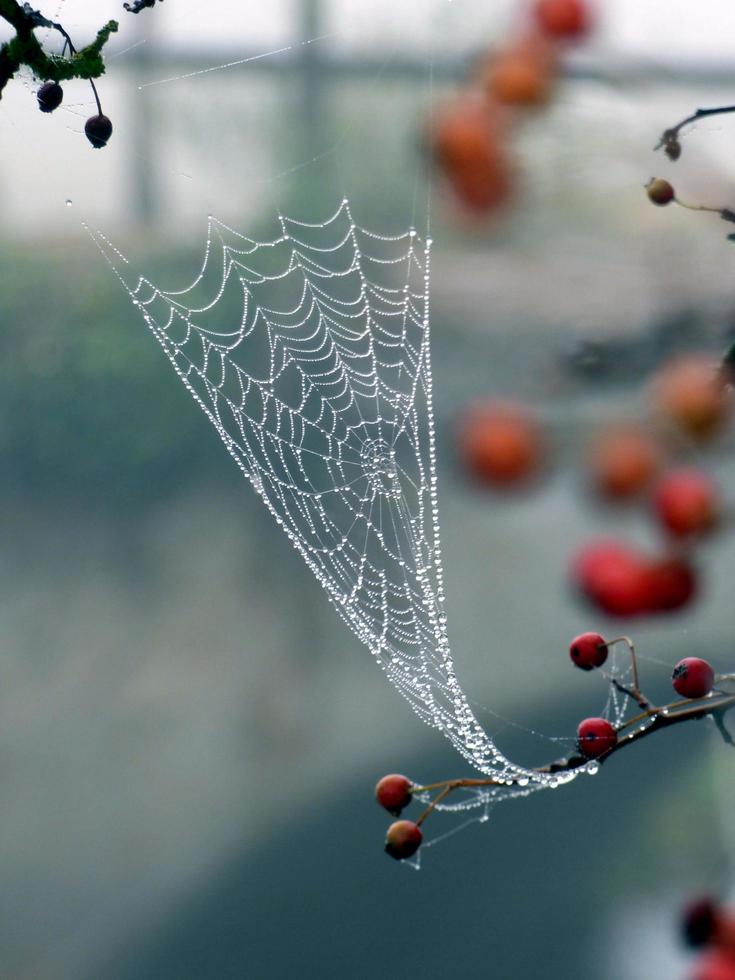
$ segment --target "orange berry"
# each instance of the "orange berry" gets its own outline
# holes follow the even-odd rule
[[[540,470],[543,451],[543,439],[540,426],[529,411],[521,406],[511,403],[490,401],[472,406],[460,422],[459,443],[461,457],[467,470],[479,481],[496,486],[511,487],[527,481]]]
[[[544,105],[549,101],[554,86],[556,61],[551,45],[540,37],[530,36],[500,52],[485,65],[482,82],[488,95],[506,105],[530,107]]]
[[[592,484],[604,496],[617,499],[627,499],[639,493],[648,485],[661,464],[660,450],[654,438],[642,429],[631,426],[616,426],[597,435],[589,457],[589,466]]]
[[[498,113],[490,110],[484,100],[469,95],[439,115],[430,135],[433,156],[459,201],[472,211],[486,213],[508,202],[512,195],[514,173],[504,148],[504,125]]]
[[[723,427],[727,417],[729,404],[728,391],[713,359],[702,355],[686,355],[666,364],[653,380],[653,395],[655,403],[661,413],[690,435],[698,439],[708,439]]]

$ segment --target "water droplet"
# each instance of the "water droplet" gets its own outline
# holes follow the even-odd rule
[[[74,204],[73,203],[72,199],[68,198],[67,198],[65,202],[66,207],[70,207]]]

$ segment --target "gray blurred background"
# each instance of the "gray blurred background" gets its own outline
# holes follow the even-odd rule
[[[371,800],[375,780],[393,770],[426,782],[467,772],[436,732],[425,730],[333,611],[182,388],[83,229],[84,220],[103,230],[139,269],[168,289],[191,282],[203,252],[208,212],[256,239],[272,235],[277,210],[311,222],[325,218],[347,193],[358,223],[388,233],[425,221],[428,186],[422,145],[428,111],[453,91],[477,52],[506,38],[518,5],[471,0],[246,2],[171,0],[133,18],[111,0],[48,0],[43,12],[60,18],[79,45],[109,15],[122,20],[99,91],[116,130],[105,152],[91,151],[81,131],[94,106],[85,82],[68,83],[64,109],[49,118],[37,112],[30,78],[9,84],[0,106],[0,976],[22,980],[443,977],[645,980],[685,976],[686,958],[676,941],[676,917],[683,900],[702,889],[732,892],[735,814],[733,755],[706,724],[683,726],[613,760],[597,778],[497,808],[489,819],[427,849],[418,875],[381,855],[385,818]],[[733,206],[735,123],[716,118],[690,136],[677,170],[651,151],[660,131],[698,106],[734,101],[732,6],[707,0],[670,16],[663,0],[606,0],[595,38],[574,56],[553,106],[525,123],[516,145],[525,191],[505,217],[473,230],[458,222],[439,191],[433,195],[433,337],[441,509],[450,633],[462,683],[505,752],[531,765],[555,756],[581,716],[600,711],[604,684],[568,667],[567,641],[582,629],[620,630],[576,603],[565,578],[570,550],[593,534],[614,532],[649,545],[654,537],[643,514],[600,510],[585,495],[578,465],[587,430],[602,420],[641,415],[647,377],[670,353],[693,348],[719,352],[735,328],[734,252],[715,218],[649,207],[641,188],[650,175],[674,173],[682,197]],[[553,469],[541,488],[516,500],[479,492],[463,479],[455,456],[455,422],[466,401],[488,394],[517,396],[534,404],[558,435]],[[732,538],[723,534],[703,550],[704,595],[690,611],[633,625],[648,687],[664,696],[670,664],[700,653],[732,670]],[[735,476],[727,441],[705,461],[731,489]],[[438,819],[433,835],[458,826]]]

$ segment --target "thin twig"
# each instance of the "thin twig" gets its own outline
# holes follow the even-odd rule
[[[735,694],[714,693],[701,698],[676,701],[660,707],[653,707],[649,704],[645,710],[618,727],[617,734],[629,732],[605,753],[594,761],[602,764],[617,752],[660,730],[691,720],[711,716],[727,744],[735,746],[735,742],[724,724],[724,714],[735,706]],[[456,789],[467,789],[502,785],[497,778],[455,778],[421,786],[413,786],[413,792],[418,793],[441,789],[435,799],[429,803],[416,822],[421,825],[440,802]],[[541,775],[556,774],[575,771],[591,760],[587,757],[576,754],[528,771]],[[719,680],[732,679],[733,675],[723,675]]]

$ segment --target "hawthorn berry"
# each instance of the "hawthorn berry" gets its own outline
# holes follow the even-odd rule
[[[397,774],[390,774],[381,778],[376,786],[375,793],[377,802],[391,814],[399,816],[401,812],[412,800],[412,783],[405,776]]]
[[[572,576],[576,587],[598,608],[615,616],[629,616],[646,612],[650,607],[650,580],[647,560],[630,546],[613,541],[600,541],[587,545],[575,556],[572,566]]]
[[[715,934],[718,922],[718,909],[716,903],[709,897],[702,897],[686,905],[682,913],[681,922],[682,937],[688,945],[694,948],[708,944]]]
[[[615,728],[605,718],[593,717],[582,720],[577,729],[577,743],[579,751],[588,758],[598,758],[614,747],[617,742],[617,734]]]
[[[580,37],[587,33],[591,26],[591,17],[589,8],[585,0],[537,0],[534,8],[534,12],[538,25],[549,35],[561,38],[571,38]]]
[[[665,475],[659,483],[654,493],[654,506],[657,517],[664,527],[672,534],[678,537],[707,532],[715,525],[720,509],[718,494],[714,481],[704,472],[694,469],[681,469]]]
[[[556,59],[552,44],[541,36],[532,34],[505,50],[500,51],[487,65],[483,81],[488,95],[504,105],[528,107],[545,105],[551,97],[556,75]]]
[[[660,466],[661,454],[656,442],[645,430],[629,426],[616,426],[597,434],[588,459],[592,484],[599,493],[607,498],[618,500],[628,499],[641,492],[651,480]]]
[[[717,949],[707,953],[698,960],[694,966],[694,971],[691,975],[691,980],[735,980],[735,955],[727,950]]]
[[[112,124],[109,118],[102,114],[98,114],[89,118],[85,124],[85,133],[89,141],[94,148],[103,148],[109,140],[113,130]]]
[[[51,81],[47,81],[39,89],[37,93],[37,97],[39,109],[45,113],[49,113],[57,109],[62,102],[63,98],[63,89],[57,82]]]
[[[696,596],[698,585],[696,570],[686,559],[679,557],[671,557],[649,562],[645,570],[647,582],[649,612],[671,612],[688,604]]]
[[[657,408],[663,415],[694,438],[702,440],[710,438],[723,426],[727,418],[729,406],[728,390],[715,360],[705,355],[687,355],[667,363],[654,379],[653,394]]]
[[[588,671],[603,665],[607,659],[608,649],[606,642],[600,634],[593,632],[586,632],[574,638],[570,645],[570,656],[573,663],[582,670]]]
[[[412,856],[420,848],[423,838],[422,831],[416,823],[406,820],[399,820],[390,825],[386,834],[385,853],[397,860],[403,860]]]
[[[478,481],[499,487],[508,488],[527,483],[537,472],[541,466],[543,440],[540,428],[532,414],[523,406],[508,402],[487,401],[470,407],[461,421],[459,436],[459,448],[465,467]]]
[[[673,187],[669,182],[662,178],[652,178],[646,186],[647,195],[650,201],[658,206],[665,206],[675,200],[675,192]]]
[[[693,699],[704,697],[711,692],[714,684],[714,671],[709,662],[701,658],[689,657],[681,660],[675,665],[672,675],[672,683],[674,688],[682,697]]]

